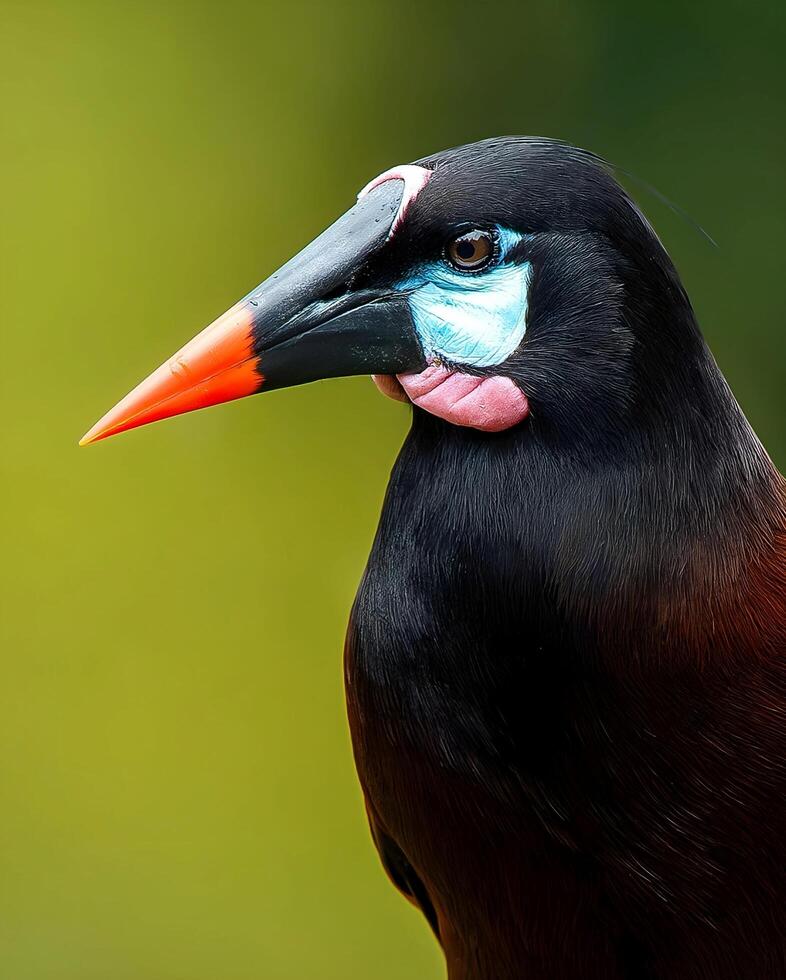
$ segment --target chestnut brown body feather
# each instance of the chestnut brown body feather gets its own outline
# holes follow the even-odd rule
[[[773,472],[769,492],[762,489],[760,525],[664,575],[662,596],[622,591],[594,609],[588,600],[565,606],[547,573],[530,585],[553,612],[534,609],[524,589],[515,615],[515,586],[501,544],[486,551],[477,540],[419,554],[418,536],[385,519],[355,608],[347,649],[347,692],[356,758],[376,842],[396,884],[424,909],[445,948],[452,980],[459,978],[668,978],[678,980],[786,976],[786,840],[783,830],[786,787],[786,643],[783,487]],[[537,556],[521,548],[521,569],[537,567]],[[423,462],[429,483],[439,482],[439,469]],[[424,588],[441,598],[416,602]],[[395,476],[386,512],[398,495]],[[453,527],[452,541],[463,540],[463,528]]]

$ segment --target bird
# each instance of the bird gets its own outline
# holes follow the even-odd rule
[[[86,434],[85,444],[142,424],[258,392],[339,376],[372,375],[382,393],[411,407],[411,427],[392,471],[371,552],[350,615],[344,657],[349,726],[371,834],[391,882],[421,911],[444,953],[449,980],[773,980],[786,977],[786,484],[753,431],[707,345],[674,264],[646,217],[602,157],[555,139],[502,136],[448,150],[387,170],[366,185],[343,216],[151,375]]]

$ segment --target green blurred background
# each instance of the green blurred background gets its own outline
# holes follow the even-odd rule
[[[272,3],[36,2],[0,3],[0,323],[2,327],[2,565],[0,569],[0,980],[283,980],[440,978],[442,961],[421,918],[390,887],[372,851],[352,764],[343,705],[341,653],[346,616],[371,542],[386,478],[407,426],[407,410],[378,396],[368,379],[334,381],[214,408],[78,450],[77,437],[131,386],[349,206],[358,188],[384,168],[451,145],[503,133],[547,134],[588,146],[649,181],[691,213],[719,242],[718,250],[655,199],[632,187],[677,260],[715,354],[776,462],[786,463],[783,262],[786,226],[783,5],[661,3],[632,14],[630,3]]]

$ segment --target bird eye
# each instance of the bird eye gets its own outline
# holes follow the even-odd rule
[[[476,271],[486,266],[494,256],[495,248],[495,241],[493,235],[485,230],[475,229],[450,240],[445,251],[449,262],[456,268],[463,271]]]

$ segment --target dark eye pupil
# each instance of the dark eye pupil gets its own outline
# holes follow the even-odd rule
[[[477,246],[475,242],[465,239],[459,241],[456,246],[456,253],[459,258],[466,260],[470,260],[474,258],[477,250]]]

